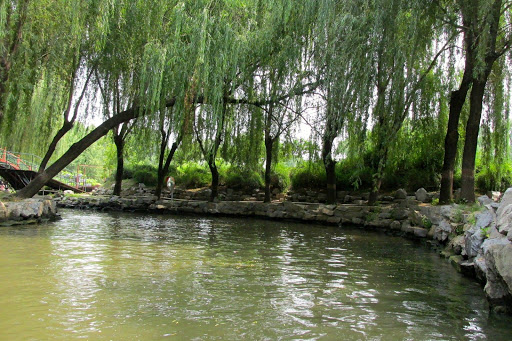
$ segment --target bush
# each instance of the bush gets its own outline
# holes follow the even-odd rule
[[[271,186],[278,189],[282,192],[286,190],[290,187],[291,182],[290,178],[290,174],[291,168],[282,163],[277,163],[271,173]]]
[[[367,189],[371,188],[372,182],[372,171],[370,167],[362,167],[350,161],[346,160],[341,160],[336,166],[336,179],[337,183],[336,185],[338,190],[354,190]]]
[[[202,165],[198,163],[193,162],[189,162],[181,165],[177,168],[177,173],[175,179],[177,185],[183,186],[186,188],[198,188],[208,186],[211,182],[211,173],[206,165]]]
[[[484,192],[492,190],[500,191],[502,192],[512,185],[512,165],[507,163],[503,165],[498,165],[492,164],[487,166],[476,173],[475,178],[475,183],[477,188]]]
[[[260,173],[255,171],[247,170],[240,169],[234,166],[229,167],[224,169],[222,177],[225,185],[229,188],[241,190],[250,190],[264,187],[264,181]]]
[[[326,186],[326,178],[325,169],[322,163],[318,162],[304,162],[299,164],[291,170],[290,174],[292,187],[295,189],[303,188],[316,189],[324,189]]]
[[[156,186],[157,182],[157,172],[158,172],[157,168],[151,165],[145,164],[139,164],[132,167],[133,179],[138,183],[143,183],[147,186]]]

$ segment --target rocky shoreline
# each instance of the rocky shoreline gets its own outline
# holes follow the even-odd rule
[[[57,212],[57,204],[55,200],[47,197],[28,199],[21,201],[10,201],[0,202],[0,226],[5,226],[40,223],[46,221],[56,220],[60,218]]]
[[[415,196],[404,195],[404,191],[400,191],[377,206],[368,206],[362,201],[333,205],[286,201],[275,201],[271,203],[264,203],[260,201],[231,201],[209,202],[204,200],[168,199],[159,200],[150,194],[142,193],[128,197],[104,196],[97,195],[83,196],[65,196],[52,201],[47,198],[33,199],[17,202],[0,203],[0,223],[6,224],[34,222],[57,218],[56,203],[60,208],[89,209],[108,211],[147,212],[162,214],[192,214],[226,216],[242,216],[272,219],[282,219],[339,226],[348,225],[366,229],[376,229],[390,233],[425,241],[436,248],[441,250],[440,254],[448,259],[458,271],[481,282],[492,310],[496,312],[512,314],[512,187],[504,193],[500,203],[486,196],[478,198],[479,205],[433,205],[425,203],[424,191],[418,191]]]

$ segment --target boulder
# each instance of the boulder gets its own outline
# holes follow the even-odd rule
[[[409,216],[409,211],[406,209],[401,207],[397,207],[391,211],[391,216],[396,220],[404,220],[408,218]]]
[[[416,200],[417,200],[424,203],[429,202],[430,202],[430,198],[427,191],[423,188],[419,188],[415,193]]]
[[[479,197],[478,196],[477,200],[480,205],[483,206],[490,204],[494,201],[487,196],[488,195],[484,195]]]
[[[475,275],[477,279],[480,283],[485,284],[487,280],[487,267],[484,256],[483,258],[483,255],[479,255],[474,259]]]
[[[510,204],[502,203],[498,209],[497,212],[497,228],[500,233],[504,235],[505,235],[509,234],[507,233],[512,230],[512,204]]]
[[[463,235],[458,235],[460,236],[457,236],[450,241],[449,245],[452,249],[456,256],[457,255],[461,255],[466,249],[465,243],[465,239]]]
[[[407,191],[406,193],[405,189],[398,189],[395,193],[394,198],[397,199],[406,199],[407,197]]]
[[[443,220],[440,224],[435,227],[433,238],[441,242],[445,242],[448,238],[448,237],[452,232],[452,226],[445,220]]]
[[[486,211],[476,215],[476,221],[475,225],[465,232],[465,246],[466,252],[468,257],[472,258],[477,256],[485,238],[485,234],[484,229],[490,227],[493,222],[493,215],[488,209]]]
[[[465,250],[468,257],[476,257],[478,254],[481,246],[485,237],[481,231],[480,229],[477,229],[474,227],[468,231],[465,232],[465,239],[464,237],[465,243],[464,242],[465,248]]]
[[[512,312],[512,244],[509,243],[505,245],[491,245],[485,254],[485,258],[487,266],[487,283],[485,286],[485,292],[492,309],[495,311],[508,313]]]
[[[401,228],[401,223],[398,221],[397,220],[393,221],[390,225],[390,229],[393,230],[400,230]]]
[[[484,239],[486,240],[482,243],[481,250],[482,254],[484,255],[488,252],[490,248],[494,247],[496,245],[507,245],[510,243],[507,239],[506,237],[502,236],[500,238],[488,239]]]

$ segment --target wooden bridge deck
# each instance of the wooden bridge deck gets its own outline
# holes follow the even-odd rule
[[[6,168],[0,163],[0,176],[8,182],[15,190],[19,190],[25,187],[37,174],[37,172],[30,170],[22,170],[18,169]],[[55,190],[71,190],[77,193],[85,193],[85,191],[61,182],[54,179],[52,179],[45,185]]]

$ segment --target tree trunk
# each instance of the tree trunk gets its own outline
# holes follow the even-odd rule
[[[215,160],[210,159],[208,162],[209,170],[210,168],[212,178],[211,189],[211,193],[209,201],[212,202],[216,199],[218,195],[219,177],[219,173],[215,163]]]
[[[107,134],[114,127],[124,122],[127,122],[136,117],[138,110],[135,108],[131,108],[108,119],[89,133],[79,141],[75,143],[57,160],[49,167],[39,174],[24,188],[16,192],[15,197],[22,198],[29,198],[37,194],[42,187],[82,153],[82,152],[99,139]]]
[[[327,192],[327,204],[335,204],[336,202],[337,196],[336,179],[336,175],[335,171],[336,161],[333,160],[329,158],[329,160],[325,161],[324,162],[325,170],[326,170]]]
[[[368,203],[369,206],[373,206],[377,203],[378,197],[378,196],[382,182],[382,175],[378,175],[373,179],[372,190],[370,191]]]
[[[384,170],[387,162],[388,148],[384,143],[378,143],[379,148],[376,150],[380,151],[379,156],[378,163],[375,171],[373,175],[372,188],[369,195],[368,206],[372,206],[376,204],[378,199],[378,196],[382,182]]]
[[[332,159],[331,154],[332,147],[334,139],[332,136],[334,136],[333,134],[325,133],[323,140],[322,153],[322,158],[324,165],[326,173],[327,187],[327,204],[335,204],[337,195],[336,180],[336,176],[335,171],[336,161]]]
[[[182,139],[181,135],[179,135],[177,139],[173,144],[161,172],[159,170],[157,184],[155,194],[159,200],[161,197],[164,185],[165,176],[169,173],[170,164],[176,151],[180,144]]]
[[[475,202],[475,185],[474,181],[475,163],[476,154],[482,109],[482,105],[487,79],[487,75],[480,80],[474,80],[470,96],[470,112],[466,127],[466,134],[463,154],[462,167],[461,199],[465,200],[470,203]]]
[[[265,178],[265,191],[264,202],[267,203],[271,202],[271,193],[270,189],[271,183],[271,173],[272,157],[273,139],[269,137],[265,138],[266,157]]]
[[[463,80],[459,89],[459,90],[451,92],[449,118],[446,136],[445,139],[445,149],[440,192],[440,203],[446,204],[452,201],[453,187],[453,181],[455,166],[455,162],[457,151],[457,146],[459,137],[458,128],[461,113],[471,82]]]
[[[441,181],[440,196],[439,202],[445,204],[451,202],[453,198],[453,180],[455,168],[455,162],[457,151],[457,147],[459,136],[458,130],[460,115],[468,93],[472,83],[473,71],[473,53],[471,44],[472,40],[467,33],[465,38],[466,52],[466,58],[464,74],[458,90],[452,92],[450,98],[450,105],[449,118],[445,140],[445,150]]]
[[[38,172],[40,172],[44,171],[46,167],[49,160],[55,151],[56,147],[58,143],[64,135],[72,129],[73,125],[74,124],[68,121],[65,121],[63,125],[59,130],[54,137],[47,150],[40,164]]]
[[[122,137],[117,135],[118,136],[114,136],[114,142],[116,146],[117,164],[115,180],[115,184],[113,192],[113,195],[120,196],[121,192],[123,175],[124,169],[124,141]]]

